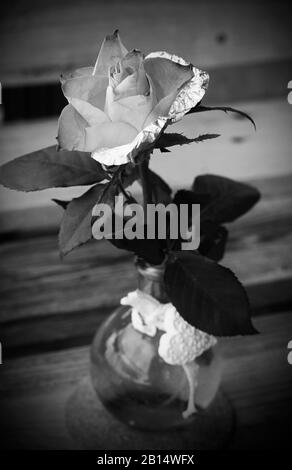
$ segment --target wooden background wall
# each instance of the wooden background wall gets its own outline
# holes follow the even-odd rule
[[[154,169],[165,176],[169,183],[179,185],[188,184],[197,172],[215,172],[242,179],[292,173],[291,146],[292,107],[287,104],[287,85],[292,76],[292,21],[288,1],[229,0],[65,0],[7,0],[1,8],[0,27],[0,77],[3,87],[3,111],[9,121],[0,124],[0,162],[5,162],[19,155],[54,143],[56,132],[56,118],[64,104],[58,81],[60,72],[81,66],[93,64],[104,36],[118,27],[126,46],[130,49],[135,47],[147,52],[155,50],[167,50],[183,56],[210,73],[210,85],[205,101],[210,104],[218,103],[233,104],[250,113],[257,121],[258,129],[256,135],[247,123],[213,113],[209,116],[189,117],[177,129],[191,136],[206,132],[222,132],[222,137],[216,141],[186,148],[175,148],[168,158],[159,154],[153,161]],[[24,195],[0,189],[2,211],[48,204],[50,196],[56,192],[44,192],[38,195]]]
[[[289,2],[281,1],[233,0],[44,0],[4,0],[5,5],[1,7],[0,30],[0,76],[4,86],[21,86],[29,84],[56,83],[61,71],[94,63],[99,47],[104,36],[119,27],[126,46],[130,49],[135,47],[147,52],[158,50],[168,50],[183,56],[198,66],[216,72],[216,88],[211,88],[213,98],[236,94],[238,99],[266,92],[272,93],[288,85],[281,82],[282,76],[291,64],[292,54],[291,46],[292,38]],[[261,83],[256,82],[262,69]]]

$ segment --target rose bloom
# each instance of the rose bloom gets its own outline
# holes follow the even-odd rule
[[[133,161],[140,152],[149,151],[167,125],[177,121],[201,100],[208,85],[208,74],[194,67],[179,57],[163,52],[155,52],[145,56],[136,49],[130,52],[123,46],[117,30],[112,35],[106,36],[101,47],[95,66],[77,69],[74,73],[61,77],[62,90],[69,103],[63,110],[59,118],[58,141],[62,149],[90,152],[94,159],[105,165],[118,165]]]

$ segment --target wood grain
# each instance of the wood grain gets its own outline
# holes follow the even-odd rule
[[[59,256],[57,242],[57,228],[51,220],[48,225],[41,223],[38,227],[33,211],[32,218],[26,212],[26,223],[19,232],[5,232],[0,248],[1,263],[0,310],[1,341],[8,355],[17,355],[85,344],[89,342],[99,324],[119,303],[120,298],[127,292],[136,288],[136,275],[133,265],[133,257],[128,253],[112,246],[108,241],[92,242],[80,248],[61,260]],[[292,205],[291,177],[277,178],[252,182],[262,191],[262,200],[251,212],[229,226],[230,234],[226,255],[222,263],[233,270],[246,287],[250,300],[254,316],[288,307],[292,305],[292,254],[291,250],[292,236],[292,222],[291,209]],[[56,208],[60,215],[62,209]]]
[[[287,2],[239,1],[225,1],[218,2],[202,0],[196,2],[168,0],[149,0],[143,3],[130,0],[120,2],[116,0],[104,1],[85,0],[81,3],[75,0],[45,0],[40,3],[35,0],[11,0],[8,5],[4,4],[0,23],[0,59],[1,81],[5,84],[35,83],[57,81],[61,71],[87,65],[94,64],[101,43],[105,35],[117,28],[121,30],[124,42],[129,49],[138,48],[146,52],[158,50],[167,50],[190,59],[199,66],[208,68],[271,61],[291,58],[290,45],[291,41],[290,12]]]
[[[260,179],[279,176],[284,177],[292,174],[292,160],[291,156],[292,140],[292,107],[288,105],[287,98],[261,101],[237,102],[233,106],[246,112],[253,117],[257,125],[256,133],[248,121],[240,119],[235,115],[219,112],[201,113],[186,116],[183,120],[168,128],[170,132],[180,132],[191,138],[206,133],[219,133],[220,137],[203,143],[173,147],[172,152],[165,154],[155,150],[151,163],[151,168],[164,178],[172,188],[185,188],[191,185],[196,174],[213,173],[241,180]],[[54,209],[44,210],[50,203],[51,198],[69,199],[81,195],[85,188],[56,188],[35,193],[23,193],[0,187],[0,225],[6,230],[18,230],[33,222],[27,213],[2,214],[1,211],[38,207],[42,208],[36,216],[41,221],[45,222],[53,213]],[[0,127],[0,164],[4,163],[19,156],[50,145],[54,145],[57,128],[57,118],[5,124]],[[281,183],[276,190],[281,190]]]

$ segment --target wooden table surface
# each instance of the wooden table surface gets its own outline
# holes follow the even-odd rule
[[[81,445],[71,437],[66,420],[66,408],[69,397],[89,373],[89,344],[98,325],[119,302],[120,297],[136,286],[136,277],[129,254],[118,250],[106,242],[94,242],[82,247],[61,261],[57,249],[56,227],[50,227],[3,234],[1,246],[0,335],[3,351],[3,363],[0,367],[0,399],[1,445],[11,443],[20,448],[76,449]],[[230,238],[224,264],[232,268],[247,288],[253,311],[254,323],[260,334],[253,337],[237,338],[222,340],[221,347],[224,362],[223,387],[235,409],[236,425],[230,448],[265,449],[288,446],[288,426],[292,416],[292,367],[287,362],[288,342],[292,337],[292,254],[291,249],[292,205],[291,176],[253,182],[262,190],[262,200],[254,210],[230,227]]]

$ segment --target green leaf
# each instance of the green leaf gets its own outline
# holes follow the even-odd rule
[[[91,228],[92,210],[102,190],[102,185],[100,184],[92,187],[81,196],[72,200],[68,205],[63,217],[60,228],[59,237],[59,246],[62,255],[65,255],[78,246],[85,243],[92,238]]]
[[[204,232],[201,235],[200,245],[198,249],[199,253],[215,261],[219,261],[223,258],[228,237],[228,233],[227,229],[223,226],[218,226],[211,223],[210,226],[207,223],[203,228]]]
[[[140,178],[138,165],[132,164],[133,163],[128,163],[128,164],[121,166],[113,166],[114,170],[112,174],[117,176],[117,172],[119,173],[118,178],[119,176],[119,180],[122,185],[124,189],[131,185]]]
[[[244,214],[252,208],[258,201],[260,197],[260,194],[258,190],[252,186],[223,177],[215,175],[206,174],[198,176],[193,183],[192,189],[197,196],[201,194],[209,195],[209,202],[201,210],[201,223],[204,223],[206,220],[218,225],[225,223],[231,222]]]
[[[58,150],[56,146],[51,146],[29,154],[22,156],[3,165],[0,169],[0,183],[8,188],[23,191],[32,191],[41,190],[54,187],[63,187],[85,185],[90,185],[101,181],[107,179],[107,175],[100,164],[90,157],[89,153],[76,151]]]
[[[164,259],[165,255],[164,250],[165,244],[165,240],[153,239],[147,239],[146,235],[144,239],[136,239],[130,240],[126,238],[118,239],[116,238],[108,239],[113,245],[120,249],[124,249],[133,253],[137,256],[143,259],[150,264],[157,265],[162,263]],[[147,227],[145,224],[144,229],[145,235],[147,234]]]
[[[165,148],[167,151],[167,147],[169,147],[177,145],[183,145],[193,143],[193,142],[198,143],[208,140],[216,138],[220,136],[220,134],[203,134],[195,138],[189,138],[180,133],[163,133],[157,141],[155,145],[155,148],[159,148],[161,151],[165,151]]]
[[[85,243],[92,238],[92,223],[95,219],[92,215],[92,210],[95,204],[107,204],[114,208],[114,198],[120,191],[121,180],[126,187],[136,179],[136,173],[131,171],[125,172],[123,168],[118,168],[112,175],[111,181],[106,184],[97,184],[91,188],[79,198],[75,198],[71,202],[67,201],[53,200],[66,209],[61,225],[59,235],[59,243],[61,254],[65,255],[78,246]],[[126,247],[123,248],[134,251]],[[118,245],[119,241],[115,244]]]
[[[206,220],[203,215],[200,226],[200,245],[198,249],[199,253],[208,257],[218,262],[223,257],[228,236],[228,232],[225,227],[215,224],[209,220]],[[192,204],[200,204],[200,211],[204,213],[204,209],[210,202],[210,194],[198,193],[187,190],[179,190],[175,195],[173,201],[179,208],[181,204],[187,204],[189,207],[189,228],[192,224]],[[178,239],[173,245],[176,250],[180,250],[182,239]]]
[[[192,191],[183,189],[176,192],[173,199],[173,203],[177,205],[180,214],[180,206],[183,204],[188,206],[188,227],[191,227],[192,223],[192,204],[200,204],[200,212],[204,204],[209,201],[209,195],[200,194],[196,194]],[[183,240],[180,235],[177,240],[172,240],[171,245],[173,250],[180,250]],[[179,221],[178,233],[181,234],[180,227],[180,223]],[[202,225],[201,227],[201,236],[202,234]],[[179,219],[180,222],[180,216]]]
[[[209,194],[199,193],[193,191],[187,190],[182,189],[182,190],[177,191],[174,197],[173,202],[178,206],[181,204],[186,204],[190,205],[195,204],[199,204],[202,206],[200,207],[205,207],[210,201],[210,196]]]
[[[121,236],[121,232],[115,232],[115,216],[113,216],[112,225],[113,229],[113,233],[111,235],[112,238],[107,237],[108,241],[113,244],[117,248],[126,250],[133,253],[137,256],[143,259],[149,263],[155,265],[160,264],[164,261],[166,244],[165,240],[156,238],[157,239],[147,239],[147,226],[145,223],[143,227],[144,238],[140,239],[136,238],[131,240],[124,236],[124,229],[126,222],[131,218],[126,216],[123,220],[119,220],[122,227],[122,234],[123,238],[118,238],[117,235]],[[125,206],[129,204],[137,204],[137,202],[131,195],[124,203]],[[159,178],[157,174],[157,178]]]
[[[190,114],[199,112],[214,111],[218,110],[223,111],[226,113],[231,112],[235,113],[249,120],[253,125],[255,130],[256,130],[256,125],[254,121],[248,114],[244,112],[231,107],[224,107],[226,106],[220,107],[213,107],[197,105],[186,114]]]
[[[181,251],[173,253],[166,266],[165,275],[165,285],[168,296],[180,314],[187,322],[203,331],[216,336],[228,336],[252,334],[256,333],[250,319],[250,306],[245,290],[231,271],[204,257],[192,252]]]
[[[91,188],[80,197],[73,199],[68,205],[62,220],[59,235],[59,243],[61,254],[65,255],[78,246],[82,245],[92,238],[92,232],[91,228],[92,222],[92,210],[95,204],[100,203],[114,203],[114,197],[117,193],[117,187],[111,182],[107,184],[97,184]]]
[[[119,167],[115,166],[114,169],[114,175],[120,168],[120,173],[119,178],[125,188],[129,186],[135,182],[139,177],[139,174],[137,166],[132,164],[133,163],[130,163],[123,166],[124,167]]]
[[[192,191],[184,190],[180,190],[178,191],[177,191],[173,199],[173,202],[178,208],[179,215],[180,213],[181,205],[187,205],[188,207],[188,227],[191,227],[192,223],[192,205],[195,204],[199,204],[201,205],[203,201],[207,200],[206,199],[205,195],[197,195]],[[180,225],[179,228],[179,234],[180,232]],[[179,222],[180,220],[180,215],[179,217]],[[201,207],[200,205],[200,209],[201,211]]]

